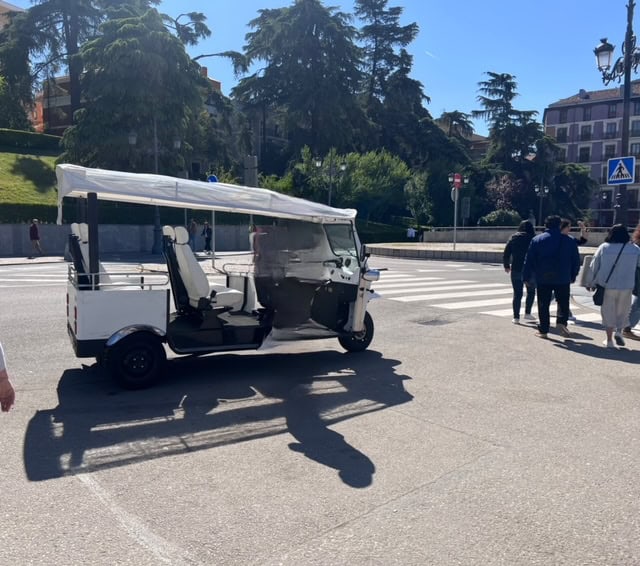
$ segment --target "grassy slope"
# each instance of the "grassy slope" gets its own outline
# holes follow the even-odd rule
[[[54,187],[56,183],[54,165],[56,156],[0,152],[0,204],[6,203],[19,204],[45,204],[56,205],[57,194]]]

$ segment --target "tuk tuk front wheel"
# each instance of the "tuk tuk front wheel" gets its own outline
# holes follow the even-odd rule
[[[339,342],[344,349],[350,352],[360,352],[366,350],[373,338],[374,332],[374,325],[373,320],[370,314],[366,311],[364,321],[364,328],[362,332],[341,336],[338,338]]]
[[[140,389],[149,387],[157,382],[162,376],[166,360],[166,353],[160,340],[152,334],[144,332],[140,332],[126,337],[105,351],[105,365],[117,383],[125,389]]]

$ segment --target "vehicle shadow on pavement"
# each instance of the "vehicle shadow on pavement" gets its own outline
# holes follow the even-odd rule
[[[27,476],[32,482],[122,466],[181,453],[212,448],[288,433],[297,441],[288,445],[289,449],[325,466],[335,469],[343,482],[357,489],[372,484],[375,466],[369,457],[350,444],[346,438],[329,427],[343,421],[408,402],[413,398],[404,388],[404,380],[412,378],[394,371],[400,362],[370,350],[356,354],[335,351],[283,354],[228,354],[198,358],[191,357],[169,360],[167,378],[153,389],[134,391],[119,390],[97,365],[64,371],[58,385],[58,407],[37,411],[28,424],[24,444],[24,463]]]

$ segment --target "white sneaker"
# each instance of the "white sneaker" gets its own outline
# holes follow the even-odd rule
[[[568,317],[568,322],[575,323],[577,322],[577,318],[573,315],[572,315]]]
[[[513,324],[518,324],[520,323],[520,319],[518,318],[513,318],[512,321]]]
[[[607,347],[605,348],[610,348],[615,349],[615,346],[613,341],[608,341],[606,338],[603,342],[603,346]]]
[[[524,315],[524,319],[527,320],[536,320],[536,317],[533,315],[529,313],[528,313]]]

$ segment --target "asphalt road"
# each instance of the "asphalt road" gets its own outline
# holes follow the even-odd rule
[[[638,346],[612,351],[601,347],[602,332],[586,307],[572,339],[536,340],[532,326],[510,324],[509,315],[480,313],[509,310],[501,303],[468,306],[481,301],[504,300],[505,293],[469,295],[480,290],[500,290],[506,279],[498,266],[374,259],[373,264],[387,268],[370,309],[377,325],[372,349],[360,355],[344,354],[335,340],[280,345],[263,351],[171,361],[168,379],[151,391],[123,392],[94,367],[85,367],[74,357],[65,331],[64,288],[55,269],[39,276],[36,270],[0,271],[2,335],[18,397],[14,411],[0,417],[0,565],[156,564],[416,564],[581,564],[640,564],[639,408]],[[432,298],[452,293],[470,296]],[[402,302],[398,297],[422,297]],[[450,307],[466,300],[467,307]]]

